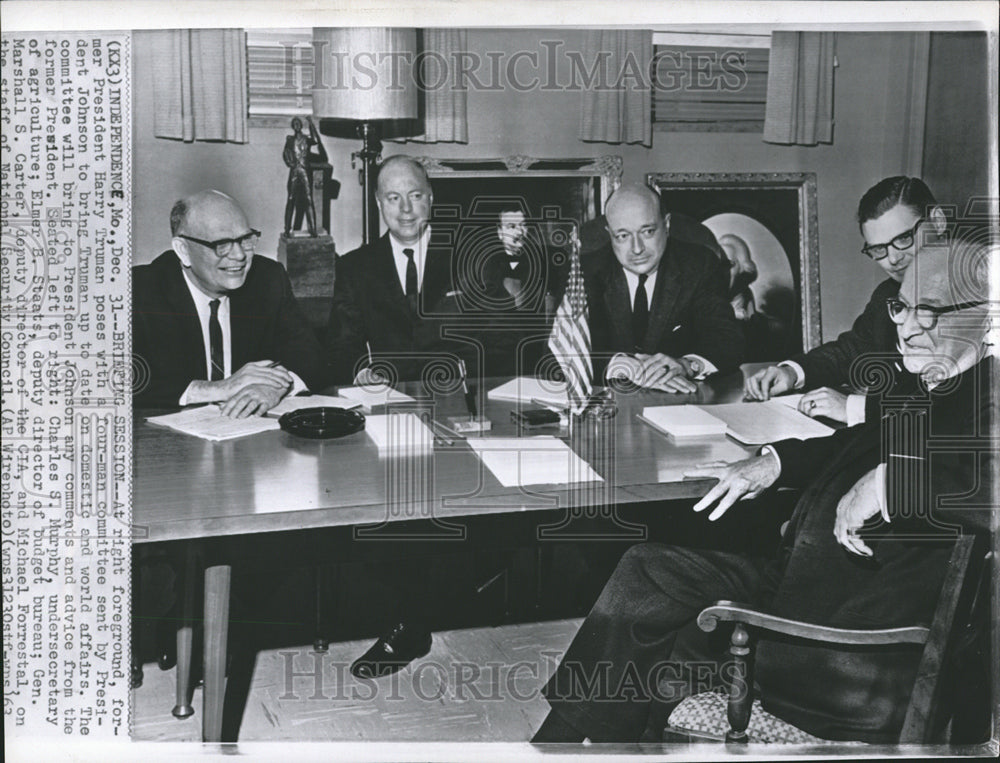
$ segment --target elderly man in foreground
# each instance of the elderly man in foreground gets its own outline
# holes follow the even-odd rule
[[[722,655],[693,622],[701,609],[721,599],[745,602],[780,616],[840,628],[888,628],[931,619],[956,533],[990,531],[992,482],[996,468],[992,449],[977,438],[988,432],[998,371],[985,342],[989,324],[986,282],[990,257],[981,247],[954,245],[927,247],[906,273],[899,292],[883,307],[895,324],[904,364],[921,381],[919,390],[887,406],[883,420],[843,429],[826,438],[777,442],[742,462],[704,467],[696,475],[718,477],[718,482],[693,508],[714,521],[738,502],[780,487],[803,489],[775,559],[646,543],[633,547],[623,558],[544,691],[552,709],[533,742],[659,740],[665,719],[696,682],[703,686],[705,665],[720,666]],[[754,671],[766,710],[814,735],[828,739],[891,742],[898,738],[919,657],[907,649],[857,650],[848,655],[805,643],[760,639]],[[969,447],[934,449],[935,440],[953,441],[962,438]]]

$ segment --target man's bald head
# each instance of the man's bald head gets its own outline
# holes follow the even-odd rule
[[[667,232],[664,217],[660,214],[659,198],[653,191],[642,185],[633,184],[620,187],[609,199],[606,206],[605,214],[615,256],[624,268],[639,275],[648,274],[656,270],[666,248]]]

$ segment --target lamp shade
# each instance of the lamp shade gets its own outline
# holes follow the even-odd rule
[[[316,58],[316,75],[312,92],[313,114],[318,118],[363,121],[413,119],[418,118],[418,95],[413,76],[413,69],[417,54],[417,34],[414,28],[313,28],[313,35]]]

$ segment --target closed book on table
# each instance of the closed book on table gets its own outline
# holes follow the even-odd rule
[[[661,432],[675,438],[682,438],[712,436],[724,436],[727,432],[727,424],[698,407],[693,405],[674,405],[649,407],[644,408],[639,418]]]

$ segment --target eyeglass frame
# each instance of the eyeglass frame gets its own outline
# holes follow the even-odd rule
[[[861,252],[873,261],[880,261],[884,259],[888,256],[890,246],[898,251],[903,251],[913,246],[916,240],[917,231],[921,224],[927,220],[927,216],[921,216],[912,227],[912,228],[899,234],[886,243],[870,245],[866,244],[862,247]],[[905,237],[910,237],[910,243],[905,246],[900,246],[896,244],[898,240]],[[876,257],[870,252],[878,248],[884,249],[884,253],[880,256]]]
[[[208,241],[185,234],[178,233],[176,236],[211,249],[218,259],[223,259],[230,255],[232,250],[231,246],[238,243],[243,251],[247,251],[247,244],[251,244],[250,251],[253,252],[256,247],[256,243],[261,237],[261,232],[255,229],[251,228],[249,232],[237,238],[224,238],[213,241]],[[230,248],[220,254],[219,248],[228,244]]]
[[[890,319],[895,325],[903,325],[910,314],[920,310],[930,311],[931,317],[929,325],[925,325],[917,312],[916,317],[917,324],[923,329],[928,331],[935,328],[941,315],[947,314],[970,308],[988,304],[989,300],[983,300],[969,301],[941,307],[919,303],[913,306],[908,305],[902,300],[897,297],[886,298],[886,304]],[[893,304],[902,305],[902,309],[895,316],[893,312]],[[897,320],[897,315],[903,315],[902,320]]]

